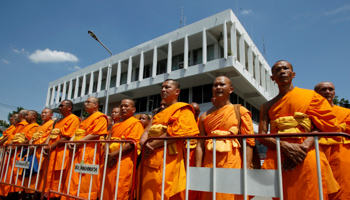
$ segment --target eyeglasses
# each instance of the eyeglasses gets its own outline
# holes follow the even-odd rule
[[[85,101],[84,104],[94,103],[96,102],[90,101]]]
[[[64,105],[62,104],[58,106],[60,107],[59,108],[66,106],[68,105]]]

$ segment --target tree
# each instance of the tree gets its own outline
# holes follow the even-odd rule
[[[344,98],[342,98],[339,102],[338,96],[335,96],[334,100],[333,98],[333,103],[336,105],[343,106],[341,107],[349,108],[349,100],[348,100]]]
[[[4,120],[0,120],[0,126],[2,126],[7,128],[11,125],[9,124],[5,121]]]

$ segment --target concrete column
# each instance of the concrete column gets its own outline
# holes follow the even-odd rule
[[[75,90],[74,94],[74,98],[75,100],[78,96],[79,82],[79,77],[76,78]]]
[[[51,89],[52,88],[48,87],[47,96],[45,106],[48,106],[50,102],[50,100],[51,92],[50,94]]]
[[[202,62],[205,66],[207,62],[207,39],[206,28],[204,28],[202,34],[202,38],[203,36],[202,41]]]
[[[54,104],[55,93],[56,91],[55,90],[56,86],[55,85],[52,87],[51,100],[50,105]]]
[[[239,39],[239,45],[240,43],[239,47],[241,48],[239,48],[240,58],[240,62],[245,70],[245,46],[244,33],[242,33],[241,37]]]
[[[130,55],[128,64],[127,79],[127,84],[130,84],[131,83],[132,69],[132,58]]]
[[[259,61],[259,55],[256,55],[255,60],[255,78],[258,84],[260,84],[260,71],[259,66],[260,68]]]
[[[172,41],[169,41],[168,45],[168,49],[167,62],[167,72],[169,75],[172,69]]]
[[[60,96],[61,84],[59,84],[58,87],[56,98],[55,104],[56,102],[56,104],[60,102],[60,100],[59,102]]]
[[[89,90],[88,94],[91,95],[93,92],[94,78],[94,72],[92,71],[90,75],[90,79]]]
[[[232,24],[230,34],[231,40],[230,45],[231,43],[231,53],[232,51],[233,56],[237,58],[238,53],[237,52],[237,41],[236,26],[236,22],[232,22],[234,23]]]
[[[265,68],[263,63],[262,66],[260,70],[261,81],[261,85],[265,90],[266,88],[266,83],[265,79],[266,77],[265,72]]]
[[[187,69],[188,67],[188,54],[189,50],[188,43],[188,36],[186,33],[184,41],[184,69]]]
[[[223,43],[224,47],[224,58],[227,59],[228,51],[228,45],[227,32],[227,28],[226,19],[223,24],[223,41],[224,45]]]
[[[86,74],[84,73],[83,77],[82,86],[81,95],[79,96],[83,97],[85,95],[86,85]]]
[[[152,74],[153,79],[156,75],[157,65],[157,46],[155,46],[154,49],[153,55],[153,59]]]
[[[61,99],[64,100],[66,99],[66,81],[64,81],[63,88],[62,95]]]
[[[141,51],[140,58],[139,73],[139,79],[138,79],[139,81],[143,80],[144,66],[144,53],[145,52]]]
[[[251,44],[248,48],[248,52],[246,53],[248,53],[247,58],[248,56],[248,71],[251,75],[253,78],[254,73],[253,75],[254,71],[253,73],[253,53],[252,48],[253,48]]]
[[[67,99],[70,100],[71,98],[73,87],[73,83],[72,79],[70,79],[69,86],[68,95]]]
[[[116,87],[119,87],[121,78],[121,62],[119,59],[117,68],[116,81]]]
[[[98,79],[97,88],[97,92],[100,92],[101,91],[102,77],[102,68],[100,68],[98,74]]]

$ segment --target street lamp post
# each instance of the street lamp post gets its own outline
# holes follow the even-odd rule
[[[106,97],[104,113],[107,115],[108,113],[108,107],[109,97],[110,85],[110,81],[111,77],[110,76],[112,68],[111,62],[111,58],[110,58],[107,72],[106,87]],[[111,57],[113,56],[112,52],[101,42],[93,32],[89,30],[88,33],[88,34],[101,44],[111,55]]]

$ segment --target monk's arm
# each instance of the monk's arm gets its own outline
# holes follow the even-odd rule
[[[83,141],[94,140],[98,140],[100,135],[92,134],[88,134],[90,135],[87,135],[78,141]],[[83,145],[85,143],[76,143],[76,148],[77,148]]]
[[[106,155],[107,152],[109,152],[107,147],[107,143],[105,143],[104,148],[104,154],[102,155]],[[106,139],[107,140],[111,140],[111,136],[112,132],[113,129],[111,129]],[[109,143],[109,147],[110,145],[112,143]]]
[[[8,139],[8,137],[4,136],[4,138],[0,140],[0,145],[1,145],[7,141]]]
[[[154,149],[156,149],[164,146],[164,141],[162,140],[154,140],[148,144]],[[163,134],[158,137],[158,138],[173,137],[171,136],[170,136],[167,132]],[[168,145],[175,142],[177,140],[173,140],[169,139],[168,141],[167,139],[167,145]]]
[[[260,119],[259,123],[258,134],[267,134],[269,125],[269,123],[268,108],[266,108],[266,104],[264,104],[261,106],[260,113]],[[265,137],[267,138],[260,138],[259,141],[261,143],[267,147],[274,150],[276,149],[276,142],[275,138],[271,138]]]
[[[134,145],[132,145],[129,143],[128,143],[122,146],[122,155],[126,155],[127,153],[131,152],[131,151],[134,147]],[[120,151],[119,149],[115,151],[114,151],[111,153],[109,153],[109,157],[112,157],[119,156]]]
[[[205,140],[203,139],[199,139],[197,140],[196,153],[195,166],[198,167],[202,167],[202,164],[205,153],[205,149],[204,144]],[[202,114],[199,120],[199,125],[198,123],[200,133],[199,136],[206,136],[205,130],[204,123],[205,114]]]
[[[141,147],[143,146],[145,142],[148,138],[148,134],[149,130],[152,125],[153,119],[153,117],[152,117],[150,122],[146,128],[145,129],[140,138],[140,139],[139,143]]]
[[[51,145],[51,149],[53,150],[54,149],[58,146],[61,147],[59,146],[64,146],[64,143],[60,143],[58,142],[69,141],[69,137],[62,137],[59,139]]]

